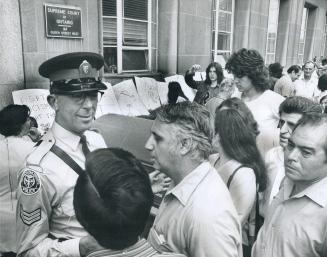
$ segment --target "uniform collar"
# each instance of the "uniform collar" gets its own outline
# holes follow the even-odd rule
[[[78,148],[80,141],[80,136],[77,135],[67,130],[57,123],[55,121],[52,127],[53,136],[54,135],[56,139],[56,140],[60,140],[61,142],[69,147],[73,150],[76,151]]]
[[[198,186],[207,175],[209,172],[213,170],[213,169],[209,162],[207,161],[206,161],[202,163],[183,179],[182,181],[169,191],[167,193],[167,197],[168,195],[172,195],[174,196],[185,206],[190,198],[192,194],[196,189]]]
[[[327,205],[327,177],[326,177],[315,183],[310,186],[297,194],[290,197],[292,191],[295,185],[294,185],[293,181],[292,181],[286,177],[285,179],[284,186],[284,199],[293,198],[300,198],[305,196],[307,197],[322,207],[326,207]]]

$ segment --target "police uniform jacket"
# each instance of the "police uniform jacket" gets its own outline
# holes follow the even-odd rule
[[[43,141],[32,153],[28,158],[26,163],[26,167],[20,172],[17,192],[18,198],[17,213],[16,217],[17,223],[17,250],[18,256],[31,256],[35,257],[54,256],[80,256],[79,249],[79,239],[87,234],[77,220],[75,216],[73,205],[73,191],[78,175],[72,168],[50,150],[54,143],[63,150],[84,170],[85,159],[80,141],[80,137],[68,131],[55,122],[51,129],[44,137]],[[106,148],[104,140],[99,133],[92,131],[86,131],[85,134],[88,146],[91,151],[100,148]]]

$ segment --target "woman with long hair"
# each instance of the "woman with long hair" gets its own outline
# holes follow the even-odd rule
[[[266,187],[266,175],[264,163],[262,159],[256,144],[256,132],[253,125],[253,122],[246,120],[247,118],[242,112],[234,108],[220,109],[216,109],[216,115],[214,120],[215,132],[213,143],[214,147],[219,153],[218,158],[211,160],[220,175],[228,188],[237,211],[243,228],[243,241],[244,255],[247,256],[245,252],[249,250],[252,243],[259,228],[259,217],[258,192],[264,191]]]
[[[193,77],[196,71],[195,71],[197,67],[192,66],[192,68],[186,72],[185,76],[185,80],[188,85],[192,88],[197,90],[195,97],[193,101],[203,105],[205,105],[211,98],[219,96],[222,91],[220,85],[224,78],[222,66],[216,62],[211,62],[206,69],[206,77],[204,81],[195,81]]]

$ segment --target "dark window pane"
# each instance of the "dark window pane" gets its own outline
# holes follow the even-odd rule
[[[106,16],[116,16],[116,0],[104,0],[102,1],[103,15]]]
[[[147,10],[148,4],[148,0],[124,0],[124,16],[125,18],[129,18],[143,20],[147,20],[147,16],[148,12]]]
[[[117,71],[117,48],[115,47],[104,47],[104,62],[105,60],[104,70],[105,72],[116,73]]]
[[[146,50],[123,50],[122,54],[123,70],[147,70],[148,68],[148,51]]]
[[[111,18],[103,17],[103,44],[106,45],[116,45],[117,43],[117,19],[115,18]]]
[[[147,24],[148,23],[144,22],[129,20],[124,20],[123,42],[124,46],[147,46]]]
[[[228,34],[222,33],[218,33],[218,43],[217,50],[230,50],[230,35]]]

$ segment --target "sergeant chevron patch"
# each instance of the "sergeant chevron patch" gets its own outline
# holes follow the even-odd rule
[[[29,212],[25,211],[21,204],[20,209],[20,217],[24,224],[28,226],[29,226],[38,221],[41,220],[41,209],[39,208],[33,211]]]

